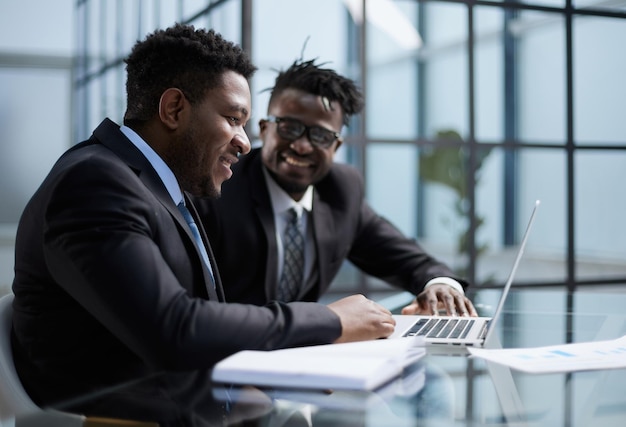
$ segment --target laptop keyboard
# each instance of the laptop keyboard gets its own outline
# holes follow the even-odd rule
[[[428,338],[465,338],[474,322],[475,321],[470,319],[452,318],[439,319],[435,318],[430,319],[424,318],[419,320],[402,336],[424,336]]]

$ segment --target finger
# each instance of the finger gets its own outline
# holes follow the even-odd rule
[[[395,329],[396,323],[394,319],[389,319],[391,320],[384,320],[383,319],[382,324],[384,328],[388,328],[390,327],[393,329]]]
[[[418,309],[418,305],[414,303],[415,304],[411,304],[402,308],[401,313],[403,315],[409,315],[414,314],[416,313]]]
[[[466,299],[466,306],[468,309],[469,315],[473,317],[478,317],[478,314],[476,310],[471,301],[467,298]]]
[[[431,311],[431,305],[430,301],[427,296],[418,301],[418,311],[419,311],[424,314],[432,314]]]
[[[410,304],[402,308],[401,313],[401,314],[406,315],[411,315],[416,314],[419,310],[419,303],[418,298],[415,298]]]
[[[455,298],[455,304],[457,308],[458,314],[458,315],[463,317],[467,317],[469,316],[469,312],[468,308],[466,304],[467,298],[466,298],[462,295],[456,295]]]
[[[451,316],[456,316],[457,311],[455,305],[456,303],[454,297],[450,293],[446,292],[439,292],[438,296],[445,310],[446,315]]]
[[[395,325],[393,325],[386,323],[387,324],[383,324],[383,326],[381,329],[381,333],[379,337],[377,338],[386,338],[393,334],[393,333],[395,329]]]
[[[389,315],[384,317],[382,321],[383,324],[388,324],[392,326],[393,327],[395,327],[396,323],[396,321],[394,317],[390,314]]]
[[[428,306],[429,312],[428,314],[432,315],[436,315],[438,312],[438,302],[436,298],[429,298],[428,302]]]
[[[461,316],[472,316],[476,317],[477,315],[476,311],[471,302],[467,297],[463,296],[457,296],[456,299],[457,308]]]

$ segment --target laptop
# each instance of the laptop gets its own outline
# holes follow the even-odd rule
[[[492,347],[489,343],[492,338],[495,325],[502,313],[504,304],[510,289],[527,242],[529,235],[540,201],[537,199],[533,209],[511,271],[504,287],[497,307],[492,317],[462,317],[440,316],[406,315],[394,315],[396,322],[395,332],[388,338],[415,337],[423,337],[425,345],[430,346],[439,345],[443,347],[448,346],[456,346],[460,348],[469,346],[478,347]]]

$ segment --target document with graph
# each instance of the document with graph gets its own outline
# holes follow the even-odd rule
[[[528,348],[496,349],[468,348],[468,350],[473,356],[513,368],[520,371],[531,373],[552,373],[612,369],[626,368],[626,336],[613,340],[567,344],[551,346]]]

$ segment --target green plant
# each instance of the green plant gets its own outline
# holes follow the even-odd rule
[[[454,211],[459,218],[469,218],[470,214],[468,195],[468,187],[469,183],[467,179],[469,163],[468,148],[463,144],[451,145],[447,143],[464,142],[459,133],[454,130],[439,130],[436,135],[436,141],[443,144],[445,142],[446,146],[438,146],[426,147],[421,151],[419,159],[419,169],[421,179],[426,182],[441,184],[456,193],[456,199],[454,203]],[[469,226],[458,232],[456,248],[458,254],[468,254],[470,249]],[[476,150],[475,181],[477,185],[480,178],[480,170],[484,162],[491,152],[491,148],[487,147]],[[488,248],[488,243],[476,244],[476,254],[480,257]],[[474,219],[477,229],[485,223],[484,216],[474,215]],[[447,226],[451,226],[449,221]]]

